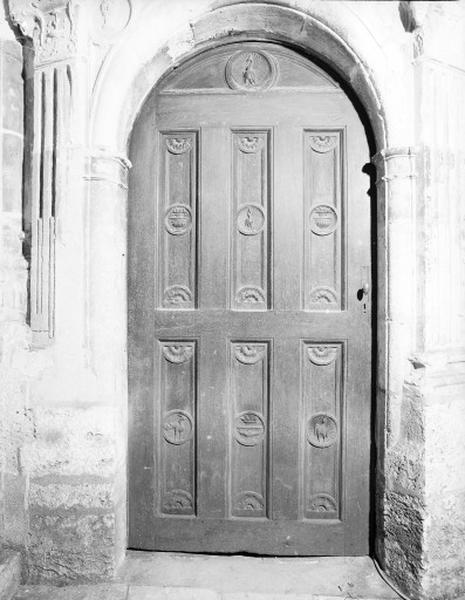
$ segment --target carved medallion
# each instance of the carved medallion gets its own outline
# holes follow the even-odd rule
[[[326,204],[318,204],[311,209],[310,216],[310,223],[312,232],[320,236],[328,235],[334,232],[337,226],[337,221],[338,219],[336,210],[333,206]]]
[[[264,358],[266,346],[263,344],[242,344],[240,345],[236,345],[234,349],[235,356],[238,361],[244,364],[250,365],[256,363]]]
[[[92,20],[92,38],[94,43],[98,45],[111,42],[117,35],[123,31],[130,21],[132,10],[131,4],[129,0],[96,0],[88,6],[91,12],[90,17]]]
[[[167,136],[166,140],[166,144],[168,151],[172,154],[178,155],[186,152],[191,149],[192,145],[192,140],[189,138],[174,137],[168,138]]]
[[[238,231],[244,235],[255,235],[261,232],[265,223],[265,215],[263,210],[259,205],[251,204],[247,204],[239,209],[237,220]]]
[[[323,493],[312,495],[312,497],[309,500],[308,511],[313,512],[318,512],[322,513],[331,512],[337,512],[337,506],[336,501],[331,495]]]
[[[242,152],[247,154],[256,153],[261,146],[262,139],[256,136],[244,136],[239,138],[238,144],[239,148]]]
[[[245,90],[250,91],[258,91],[268,89],[275,82],[277,74],[277,66],[273,57],[262,51],[252,50],[250,51],[240,51],[234,54],[228,61],[226,66],[225,75],[227,83],[231,89]]]
[[[265,425],[262,416],[258,413],[254,411],[245,411],[238,414],[235,419],[235,438],[242,446],[254,446],[262,442],[265,434]]]
[[[170,514],[192,514],[193,510],[193,502],[191,494],[184,490],[175,489],[166,493],[163,498],[162,507],[162,512]]]
[[[174,204],[167,209],[165,216],[165,227],[168,232],[173,235],[182,235],[190,231],[192,224],[192,214],[189,206],[182,204]]]
[[[264,293],[260,288],[253,286],[244,286],[238,290],[236,296],[236,300],[238,303],[245,304],[253,305],[258,304],[265,304],[265,297]]]
[[[177,308],[182,308],[191,305],[192,301],[192,296],[191,292],[187,287],[179,285],[174,285],[167,288],[164,293],[163,304],[165,306],[171,306]]]
[[[238,516],[250,516],[255,517],[264,515],[264,499],[260,494],[250,491],[246,491],[237,495],[234,507],[234,514]]]
[[[191,416],[187,412],[180,410],[171,410],[165,416],[163,427],[163,438],[169,443],[175,445],[182,445],[191,439],[193,431],[193,425]]]
[[[335,291],[331,288],[327,286],[321,286],[311,290],[310,295],[310,300],[312,303],[331,304],[337,304],[337,295]]]
[[[330,151],[334,149],[337,145],[338,137],[330,135],[324,135],[320,136],[314,136],[310,137],[310,145],[312,149],[319,153],[325,153]]]
[[[307,439],[312,446],[320,448],[327,448],[333,445],[337,440],[337,426],[334,418],[324,413],[320,413],[315,415],[314,415],[309,419],[307,431]]]
[[[319,366],[328,365],[336,360],[337,354],[337,348],[332,346],[312,346],[307,348],[308,357],[311,362]]]
[[[193,354],[193,349],[192,345],[184,344],[174,344],[170,345],[163,345],[163,354],[166,360],[174,364],[181,364],[186,362],[192,358]]]

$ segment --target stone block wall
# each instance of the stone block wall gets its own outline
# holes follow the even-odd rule
[[[463,437],[465,382],[465,206],[461,198],[465,182],[463,99],[465,95],[464,3],[409,3],[280,1],[259,3],[203,0],[115,0],[106,3],[57,0],[40,5],[27,0],[9,0],[9,22],[0,18],[1,147],[2,178],[0,212],[0,529],[1,543],[23,551],[26,578],[33,582],[95,581],[112,577],[126,550],[126,449],[128,425],[126,410],[126,267],[127,137],[143,99],[162,72],[193,52],[251,29],[266,37],[291,42],[326,61],[355,92],[369,115],[378,151],[378,330],[376,554],[389,575],[415,599],[444,600],[464,594],[465,448]],[[34,228],[43,216],[36,211],[41,202],[47,208],[48,246],[40,245]],[[39,169],[44,169],[46,186],[34,185]],[[33,305],[37,289],[43,290],[43,306]],[[29,161],[21,161],[25,142]]]

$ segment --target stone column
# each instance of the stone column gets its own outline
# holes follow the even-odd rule
[[[67,227],[61,213],[68,211],[62,200],[69,197],[75,171],[70,168],[70,155],[77,140],[73,138],[73,130],[80,120],[77,113],[83,108],[78,104],[78,95],[81,84],[78,75],[79,68],[77,34],[77,23],[78,13],[76,3],[70,0],[57,0],[53,2],[36,2],[29,0],[10,0],[10,18],[24,37],[27,101],[26,128],[27,148],[25,163],[24,219],[27,239],[30,246],[30,277],[29,318],[35,346],[46,346],[55,336],[57,239]]]
[[[126,444],[128,426],[127,419],[127,299],[126,284],[127,280],[126,265],[127,239],[127,183],[129,162],[126,158],[113,155],[100,149],[88,158],[88,166],[86,175],[88,204],[88,252],[90,259],[88,263],[89,283],[89,325],[90,365],[98,383],[99,402],[107,406],[114,423],[114,471],[113,500],[115,519],[115,537],[114,541],[115,565],[119,564],[124,557],[127,545],[126,502],[126,465],[127,461]]]
[[[18,444],[31,435],[30,413],[26,407],[27,399],[27,379],[24,372],[26,351],[29,341],[28,331],[25,324],[27,305],[27,263],[23,256],[22,208],[23,112],[22,46],[16,41],[3,16],[3,10],[0,6],[0,236],[0,545],[24,549],[27,533],[27,522],[25,504],[27,484],[20,455],[17,451]]]
[[[416,283],[416,269],[417,265],[415,228],[416,220],[416,159],[414,147],[384,149],[375,158],[378,175],[378,198],[381,203],[378,208],[378,353],[376,423],[377,476],[378,480],[376,553],[384,569],[396,581],[403,577],[409,580],[407,588],[414,589],[418,576],[415,567],[421,565],[424,514],[421,510],[424,494],[423,469],[424,445],[419,418],[420,412],[416,396],[412,394],[408,384],[412,367],[409,359],[415,346]]]

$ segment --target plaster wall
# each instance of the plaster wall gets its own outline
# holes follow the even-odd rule
[[[286,41],[320,57],[358,96],[371,122],[378,179],[378,376],[376,394],[376,554],[389,575],[415,598],[455,598],[465,591],[463,535],[465,528],[465,450],[463,439],[465,376],[464,325],[465,285],[463,188],[465,164],[461,142],[465,133],[460,99],[465,97],[464,3],[418,2],[415,11],[405,6],[402,20],[397,2],[247,2],[112,0],[106,13],[98,2],[57,2],[45,7],[42,26],[28,0],[9,0],[9,23],[2,21],[1,64],[3,117],[15,121],[1,130],[4,145],[14,138],[17,149],[2,154],[3,168],[14,190],[3,188],[1,220],[9,225],[1,267],[2,289],[17,289],[15,300],[6,295],[2,305],[1,403],[4,414],[1,449],[1,534],[3,544],[22,549],[28,581],[93,581],[111,578],[124,556],[126,545],[126,445],[127,441],[126,304],[126,261],[127,144],[133,120],[157,78],[191,53],[249,31],[265,38]],[[35,278],[34,237],[35,168],[52,160],[58,176],[55,212],[50,214],[55,233],[45,312],[28,317],[26,264]],[[60,117],[56,152],[38,141],[38,121],[26,122],[26,161],[22,164],[23,119],[16,116],[25,102],[30,114],[51,114],[47,94]],[[64,34],[61,38],[38,35],[47,28],[51,5],[55,3]],[[54,69],[58,88],[39,88]],[[23,228],[26,233],[24,260],[20,240]],[[25,87],[20,83],[22,57]]]

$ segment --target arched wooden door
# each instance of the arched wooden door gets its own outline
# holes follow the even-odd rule
[[[302,56],[276,44],[242,42],[207,51],[171,72],[154,90],[139,115],[132,134],[129,221],[129,379],[130,401],[129,521],[130,547],[145,549],[286,555],[363,554],[368,552],[371,321],[368,287],[370,283],[370,207],[363,167],[370,157],[362,125],[348,98],[333,80]]]

